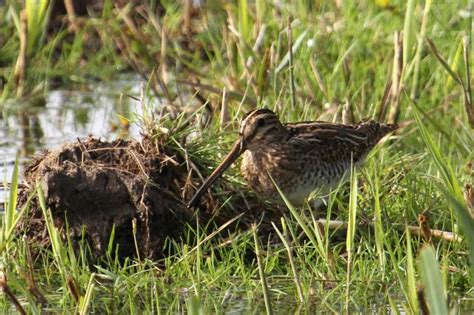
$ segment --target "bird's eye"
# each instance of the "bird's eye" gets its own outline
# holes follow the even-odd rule
[[[258,119],[256,123],[258,127],[261,127],[265,125],[265,120],[263,118],[259,118],[261,119]]]

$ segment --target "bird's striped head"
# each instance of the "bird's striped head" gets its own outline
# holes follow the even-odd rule
[[[257,109],[246,114],[243,119],[240,126],[239,137],[230,151],[220,164],[205,181],[195,194],[188,204],[188,208],[195,206],[200,198],[204,193],[214,182],[245,150],[256,150],[264,148],[268,144],[272,142],[278,143],[286,134],[286,131],[284,127],[278,119],[277,115],[273,111],[266,109]]]
[[[268,109],[259,109],[248,112],[244,117],[240,125],[239,135],[243,144],[246,148],[251,150],[259,147],[265,143],[279,141],[285,134],[285,129],[274,112]]]

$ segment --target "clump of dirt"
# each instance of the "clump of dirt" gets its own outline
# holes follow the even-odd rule
[[[59,229],[64,240],[69,233],[69,238],[76,247],[83,238],[87,241],[94,255],[102,256],[106,252],[112,230],[115,230],[115,240],[120,258],[135,256],[138,250],[140,257],[156,258],[164,257],[164,243],[167,238],[177,239],[181,236],[186,224],[196,225],[196,213],[199,213],[201,223],[205,227],[212,220],[217,225],[222,224],[240,212],[246,214],[239,221],[240,227],[254,221],[261,216],[264,205],[257,200],[235,202],[240,208],[227,212],[215,212],[220,203],[208,193],[201,202],[201,212],[186,208],[185,200],[189,200],[194,191],[192,182],[202,182],[194,178],[199,171],[207,172],[196,163],[186,158],[181,151],[151,137],[145,137],[141,142],[120,140],[106,142],[91,138],[67,144],[55,151],[46,152],[31,163],[25,171],[26,188],[19,192],[19,205],[25,204],[36,183],[41,183],[47,205],[51,210],[55,226]],[[20,228],[32,243],[44,247],[50,244],[41,208],[36,198],[32,203],[29,214],[22,223]],[[135,246],[134,231],[136,240],[139,246]],[[221,181],[221,185],[226,186],[225,182]]]

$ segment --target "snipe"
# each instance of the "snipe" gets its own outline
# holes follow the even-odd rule
[[[246,114],[241,123],[238,139],[229,153],[198,190],[188,204],[189,207],[195,206],[199,199],[220,175],[243,153],[241,172],[249,187],[262,197],[277,202],[281,200],[280,196],[273,182],[272,178],[288,199],[295,205],[300,205],[311,192],[317,189],[328,189],[338,184],[353,162],[356,165],[361,162],[371,149],[388,133],[397,129],[397,125],[385,124],[374,121],[361,122],[355,125],[336,124],[325,122],[313,122],[281,123],[273,111],[266,109],[257,109]]]

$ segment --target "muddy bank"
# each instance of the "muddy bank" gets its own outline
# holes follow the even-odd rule
[[[141,257],[159,258],[164,256],[164,243],[167,238],[180,239],[186,223],[195,226],[197,212],[201,223],[213,229],[239,214],[244,215],[228,229],[247,229],[252,221],[261,219],[265,206],[255,198],[235,194],[233,187],[221,179],[217,184],[219,190],[228,191],[227,197],[234,192],[234,201],[224,210],[217,211],[221,205],[219,200],[207,194],[202,198],[198,212],[194,209],[188,209],[185,203],[192,195],[202,181],[197,174],[207,176],[209,170],[195,162],[187,159],[183,152],[161,141],[145,137],[141,142],[118,140],[111,142],[104,142],[93,138],[89,138],[70,143],[57,150],[45,153],[38,157],[26,168],[24,176],[27,188],[20,191],[19,206],[25,203],[29,194],[33,191],[36,182],[40,182],[48,206],[51,210],[55,224],[65,240],[67,231],[76,248],[83,237],[88,242],[94,255],[103,255],[107,249],[111,232],[115,229],[115,243],[118,247],[118,252],[121,257],[130,257],[136,254],[132,227],[136,227],[136,236]],[[49,239],[39,202],[36,197],[32,203],[29,213],[21,224],[20,231],[25,234],[33,248],[37,246],[49,246]]]

